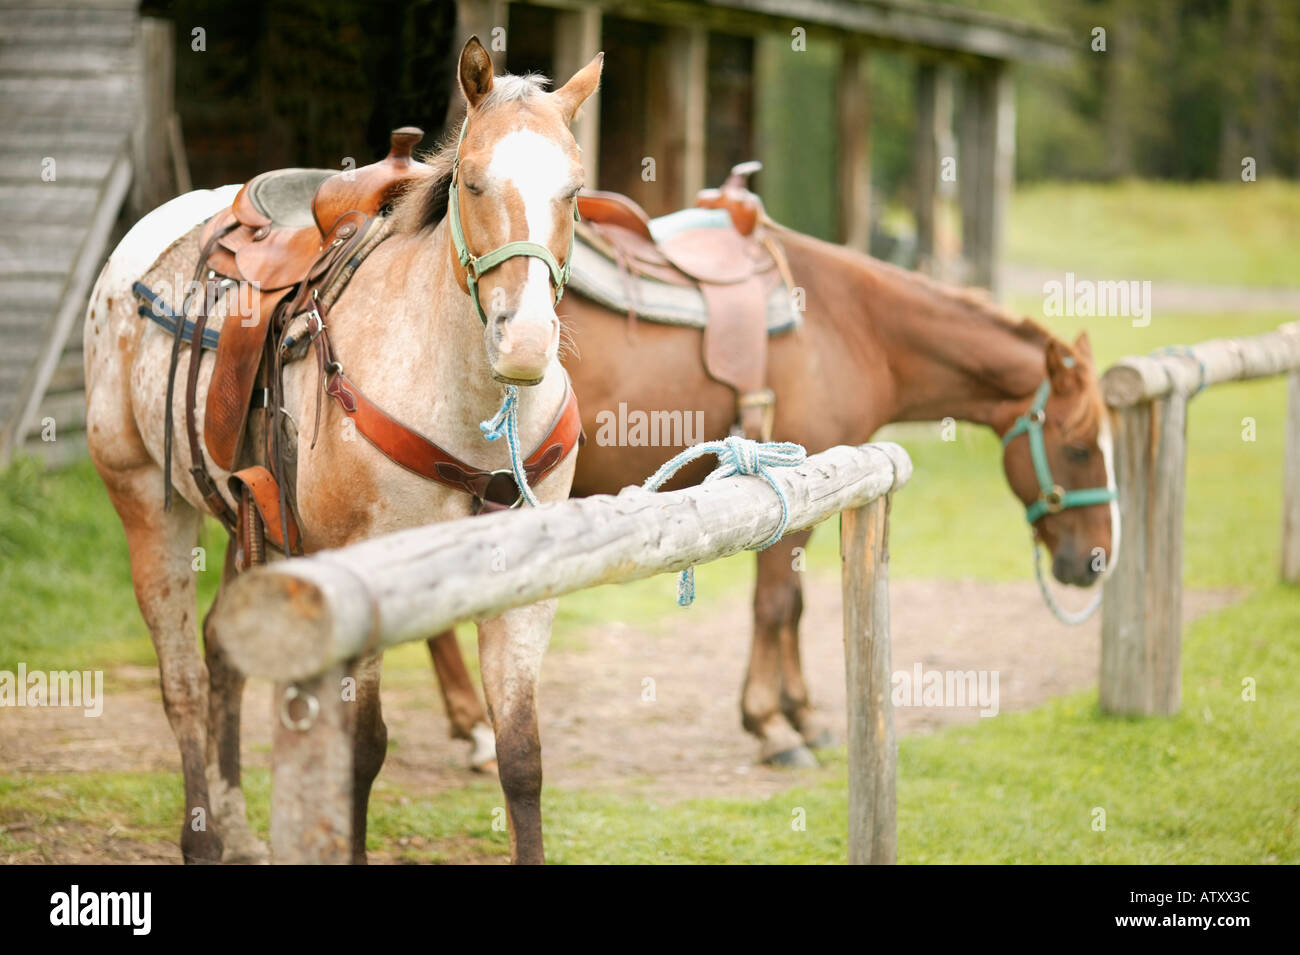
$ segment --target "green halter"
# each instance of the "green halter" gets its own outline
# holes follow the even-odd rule
[[[1039,386],[1030,409],[1019,417],[1003,438],[1004,448],[1021,433],[1028,435],[1032,461],[1040,488],[1040,497],[1026,509],[1026,519],[1031,525],[1046,514],[1053,514],[1065,509],[1107,503],[1116,499],[1116,493],[1108,488],[1093,488],[1067,491],[1054,481],[1047,458],[1043,434],[1046,404],[1051,393],[1050,378]]]
[[[461,147],[464,141],[468,124],[467,118],[460,131],[448,195],[448,215],[453,243],[461,264],[466,270],[469,292],[480,320],[486,325],[487,319],[479,299],[478,282],[482,275],[511,258],[521,256],[538,258],[548,266],[556,289],[555,304],[560,301],[569,278],[574,238],[571,230],[568,251],[564,265],[560,266],[549,249],[538,243],[523,240],[511,241],[481,256],[475,257],[470,253],[466,242],[460,215],[458,195],[458,177]],[[573,212],[575,222],[580,218],[575,198]]]

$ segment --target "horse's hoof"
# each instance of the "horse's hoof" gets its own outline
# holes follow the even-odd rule
[[[495,736],[491,727],[484,723],[479,723],[471,728],[471,737],[472,747],[469,759],[470,769],[475,772],[497,775],[497,767],[495,741]]]
[[[210,830],[192,830],[187,826],[182,829],[180,844],[183,860],[186,865],[220,864],[223,852],[223,842],[217,834]]]
[[[829,729],[822,729],[814,734],[809,738],[805,738],[805,742],[808,748],[815,750],[828,748],[834,745],[834,738]]]
[[[236,838],[227,843],[222,859],[222,864],[243,865],[261,865],[269,863],[269,851],[266,845],[250,833],[246,839]]]
[[[765,764],[782,768],[800,769],[809,768],[816,768],[819,764],[810,749],[802,745],[781,751],[766,757],[763,761]]]

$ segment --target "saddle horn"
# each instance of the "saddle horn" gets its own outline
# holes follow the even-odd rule
[[[762,162],[754,160],[734,165],[720,189],[703,189],[697,195],[696,206],[701,208],[724,209],[728,212],[737,231],[743,235],[751,234],[764,213],[762,201],[757,194],[748,189],[748,177],[762,169]]]

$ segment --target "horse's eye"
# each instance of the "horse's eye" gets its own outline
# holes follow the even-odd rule
[[[1083,463],[1089,459],[1091,453],[1091,449],[1085,446],[1081,446],[1065,445],[1064,450],[1067,458],[1074,462]]]
[[[474,195],[478,196],[482,194],[481,188],[471,183],[467,182],[465,184],[470,193]]]

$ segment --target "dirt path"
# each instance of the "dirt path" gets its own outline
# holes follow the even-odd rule
[[[706,592],[691,610],[680,611],[681,623],[650,634],[616,622],[584,634],[584,649],[552,652],[545,663],[540,701],[547,784],[613,791],[665,801],[695,797],[768,795],[806,780],[806,774],[755,765],[757,746],[739,727],[739,689],[748,655],[749,611],[745,598],[711,600]],[[1099,617],[1076,629],[1059,624],[1048,615],[1033,583],[1000,584],[906,580],[891,585],[894,670],[997,670],[1000,712],[1026,709],[1054,696],[1095,685],[1099,654]],[[78,710],[16,709],[5,711],[0,739],[0,764],[8,774],[92,771],[179,771],[178,755],[162,709],[155,670],[123,667],[106,674],[107,703],[101,719],[85,719]],[[466,745],[452,741],[432,680],[407,671],[386,682],[383,701],[392,747],[381,778],[425,794],[466,785]],[[844,726],[845,694],[838,582],[814,576],[807,582],[803,648],[806,674],[816,703],[836,728]],[[178,862],[176,848],[114,838],[115,833],[66,828],[39,833],[43,857],[66,862]],[[270,685],[254,682],[245,700],[245,765],[269,766]],[[978,721],[978,708],[898,708],[895,716],[900,734],[926,733],[947,725]],[[1236,595],[1218,591],[1186,594],[1185,620],[1227,605]],[[643,702],[643,680],[654,679],[654,702]]]

